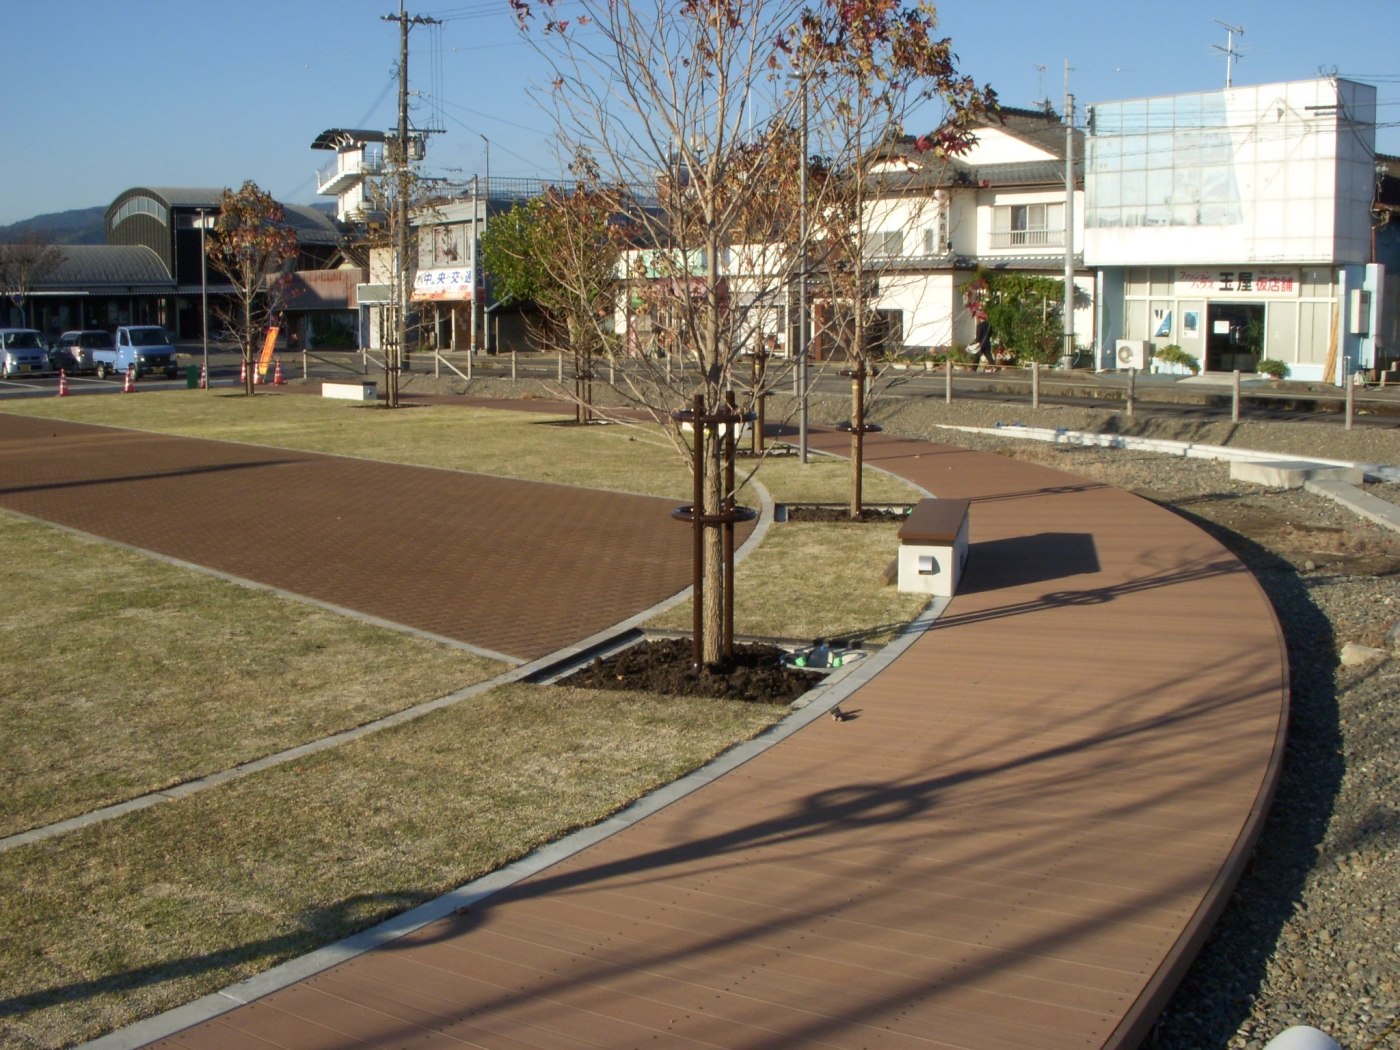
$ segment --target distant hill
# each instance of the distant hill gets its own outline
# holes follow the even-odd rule
[[[0,226],[0,243],[18,240],[31,230],[43,232],[50,244],[102,244],[106,242],[104,218],[106,206],[90,207],[40,215],[5,226]]]

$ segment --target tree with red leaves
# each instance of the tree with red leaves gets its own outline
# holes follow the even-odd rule
[[[238,192],[225,189],[220,200],[220,211],[207,244],[210,263],[232,285],[233,308],[221,312],[221,318],[239,340],[244,364],[245,395],[253,396],[257,342],[280,312],[291,280],[286,265],[297,257],[298,244],[295,232],[286,224],[283,207],[252,181],[246,181]]]

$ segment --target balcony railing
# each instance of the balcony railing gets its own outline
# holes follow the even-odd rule
[[[991,232],[991,247],[995,249],[1000,248],[1043,247],[1064,247],[1064,230],[1005,230]]]

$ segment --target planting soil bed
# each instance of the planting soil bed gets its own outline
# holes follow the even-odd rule
[[[788,704],[818,684],[823,676],[782,666],[780,661],[785,651],[775,646],[759,644],[736,644],[732,667],[710,669],[698,675],[691,668],[692,645],[689,639],[648,640],[606,659],[598,659],[560,684],[579,688],[636,691],[773,704]]]
[[[848,508],[841,506],[831,506],[791,505],[786,508],[786,520],[792,522],[843,523],[857,523],[850,517]],[[908,515],[907,510],[874,509],[876,508],[862,508],[860,523],[902,523]]]

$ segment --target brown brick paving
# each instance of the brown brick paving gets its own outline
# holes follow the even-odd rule
[[[972,499],[972,558],[963,588],[937,626],[844,704],[855,720],[820,720],[701,790],[465,912],[156,1044],[172,1048],[610,1048],[1089,1050],[1136,1047],[1194,954],[1243,865],[1269,799],[1287,717],[1287,664],[1275,618],[1258,584],[1223,546],[1181,518],[1129,494],[1028,463],[929,443],[871,436],[869,459],[942,495]],[[815,442],[840,451],[844,439],[819,433]]]
[[[533,659],[589,636],[677,592],[690,582],[689,532],[669,517],[675,501],[416,467],[64,422],[0,413],[0,506],[520,658]]]

